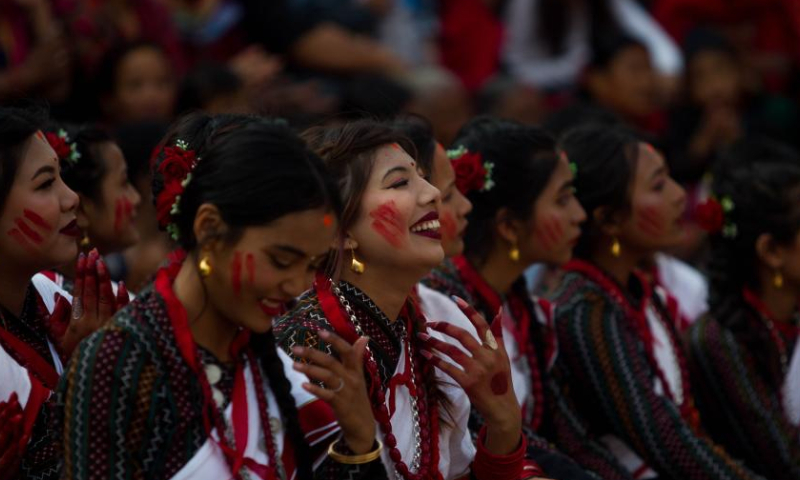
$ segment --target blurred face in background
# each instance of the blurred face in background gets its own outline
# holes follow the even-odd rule
[[[144,46],[128,52],[120,61],[116,70],[114,89],[113,95],[108,104],[110,116],[119,123],[150,120],[168,121],[172,118],[176,94],[176,86],[173,72],[168,60],[162,51],[152,46]]]
[[[588,87],[593,98],[603,106],[624,117],[643,117],[653,113],[658,106],[656,101],[658,90],[656,75],[652,65],[649,53],[643,46],[634,44],[621,48],[614,56],[605,67],[593,69],[589,74],[588,81]]]

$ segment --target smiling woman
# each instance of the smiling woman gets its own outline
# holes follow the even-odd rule
[[[315,357],[323,352],[334,353],[335,345],[326,340],[331,331],[356,345],[369,339],[369,350],[363,361],[369,381],[371,405],[361,412],[372,412],[380,428],[385,447],[381,458],[389,479],[464,478],[516,480],[521,477],[525,441],[520,434],[520,415],[513,389],[492,389],[492,385],[510,384],[509,363],[504,347],[493,338],[500,334],[499,321],[490,328],[486,321],[466,304],[460,304],[484,342],[480,343],[464,330],[446,322],[429,322],[410,293],[418,281],[444,258],[439,227],[438,205],[441,193],[423,178],[414,159],[407,153],[415,150],[393,127],[365,120],[335,127],[311,129],[304,134],[311,146],[321,155],[342,192],[345,208],[339,227],[342,247],[332,249],[329,266],[335,266],[338,251],[344,248],[346,268],[332,279],[320,272],[313,290],[302,297],[295,308],[276,322],[276,338],[288,353],[309,362],[297,368],[325,386],[334,380],[320,372]],[[488,419],[475,446],[467,428],[470,401]],[[354,447],[334,444],[331,455],[341,455]],[[453,358],[457,367],[440,357],[441,352]],[[329,391],[319,390],[320,395],[332,395]]]
[[[361,413],[368,403],[360,361],[366,341],[351,347],[333,336],[328,337],[341,361],[323,357],[327,370],[336,374],[340,401],[325,403],[314,397],[315,389],[304,375],[292,370],[290,358],[275,348],[271,321],[289,300],[306,290],[333,240],[340,210],[338,196],[321,162],[284,123],[253,117],[192,115],[179,122],[166,137],[154,163],[154,192],[160,223],[181,246],[169,265],[159,271],[154,282],[106,327],[85,341],[74,357],[61,393],[64,411],[65,478],[127,478],[132,474],[148,478],[202,479],[247,478],[311,479],[315,475],[350,475],[350,467],[323,456],[338,433],[355,454],[363,454],[375,449],[375,420]],[[115,412],[137,405],[122,422]],[[118,367],[132,375],[119,375]]]

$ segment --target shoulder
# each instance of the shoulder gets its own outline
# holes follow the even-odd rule
[[[705,314],[696,322],[689,329],[687,338],[690,356],[697,358],[700,357],[718,356],[727,351],[738,350],[737,343],[734,333],[719,322],[715,317],[710,314]]]
[[[613,299],[609,293],[603,286],[579,272],[568,271],[564,276],[558,287],[549,300],[554,307],[556,319],[573,318],[576,312],[601,312],[608,314],[623,309]]]
[[[321,307],[316,293],[311,290],[301,296],[294,307],[284,315],[273,320],[273,332],[279,346],[285,350],[297,345],[320,348],[320,341],[317,334],[321,330],[332,331],[332,327],[327,320]]]
[[[449,258],[433,269],[420,283],[447,296],[456,295],[470,303],[472,302],[471,295],[464,284],[454,263]]]

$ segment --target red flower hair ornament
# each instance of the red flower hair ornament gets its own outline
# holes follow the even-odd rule
[[[180,212],[179,207],[181,196],[191,180],[192,172],[199,160],[193,150],[189,149],[187,142],[179,139],[174,146],[165,146],[162,151],[163,158],[156,171],[163,176],[164,187],[156,199],[157,218],[160,227],[165,229],[173,240],[177,241],[180,237],[178,226],[174,222],[174,216]]]
[[[730,220],[729,214],[735,210],[735,205],[730,197],[725,196],[718,200],[716,197],[712,196],[702,203],[696,206],[694,214],[695,220],[701,228],[711,234],[721,233],[724,238],[735,238],[738,233],[737,225]]]
[[[77,163],[81,156],[77,149],[77,145],[75,142],[71,142],[67,133],[64,129],[59,129],[58,132],[45,132],[45,137],[48,142],[55,152],[60,162],[61,161],[66,161],[73,165]]]
[[[447,151],[448,158],[451,160],[456,176],[456,187],[461,193],[465,195],[472,191],[486,192],[491,190],[495,184],[492,178],[494,164],[490,162],[483,162],[481,154],[476,152],[470,152],[463,146]]]

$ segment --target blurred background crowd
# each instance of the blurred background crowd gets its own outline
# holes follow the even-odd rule
[[[386,118],[413,112],[431,120],[438,141],[447,146],[468,118],[483,113],[547,127],[555,134],[586,120],[626,123],[641,132],[666,154],[674,176],[691,193],[687,212],[703,197],[704,180],[720,151],[747,135],[760,135],[798,146],[798,103],[800,96],[800,1],[781,0],[0,0],[0,104],[33,98],[46,101],[55,120],[78,123],[98,123],[112,131],[126,157],[132,183],[149,199],[149,156],[171,121],[187,111],[247,112],[285,117],[295,127],[356,117]],[[150,202],[143,202],[138,217],[142,241],[129,253],[137,259],[124,274],[134,291],[169,248],[157,231]],[[698,254],[701,234],[690,234],[679,256],[690,260]]]

